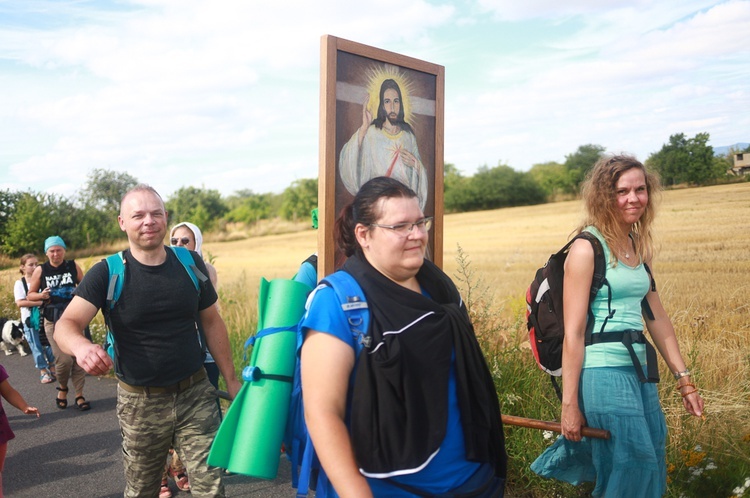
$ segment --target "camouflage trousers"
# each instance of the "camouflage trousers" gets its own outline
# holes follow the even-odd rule
[[[220,468],[208,466],[207,461],[209,452],[220,423],[216,391],[206,378],[185,390],[177,393],[151,394],[130,392],[118,386],[117,413],[123,439],[122,447],[126,481],[124,497],[158,497],[161,479],[170,446],[174,447],[185,463],[190,477],[191,492],[194,497],[225,497]]]

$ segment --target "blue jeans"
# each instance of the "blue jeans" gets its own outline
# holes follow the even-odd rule
[[[35,363],[36,369],[47,369],[54,366],[55,360],[52,349],[49,345],[45,346],[42,346],[39,336],[39,331],[28,327],[24,323],[23,327],[25,337],[30,346]]]

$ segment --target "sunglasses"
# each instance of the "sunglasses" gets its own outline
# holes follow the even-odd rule
[[[176,246],[180,241],[183,246],[188,245],[191,241],[189,237],[183,237],[181,238],[171,238],[170,241],[172,246]]]

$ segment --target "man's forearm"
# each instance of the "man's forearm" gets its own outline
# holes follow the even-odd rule
[[[92,343],[85,336],[83,332],[83,328],[79,328],[73,320],[62,317],[55,325],[54,338],[59,348],[65,353],[72,356],[76,356],[76,351],[80,348]]]
[[[208,348],[221,374],[225,380],[236,380],[236,374],[231,354],[231,349],[229,346],[228,336],[224,327],[223,332],[223,338],[214,336],[209,339],[208,333],[206,338]],[[213,333],[215,334],[222,335],[221,330]]]

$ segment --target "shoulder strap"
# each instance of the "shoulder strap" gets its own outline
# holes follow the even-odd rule
[[[614,316],[614,311],[611,307],[611,303],[612,295],[611,288],[606,278],[606,272],[607,264],[602,243],[592,232],[583,231],[574,237],[571,243],[575,240],[580,238],[589,241],[592,246],[594,253],[594,268],[589,296],[589,302],[585,335],[585,345],[591,344],[591,336],[593,332],[594,317],[591,305],[599,291],[606,284],[608,291],[608,314],[601,326],[600,332],[603,332],[608,320]]]
[[[111,317],[110,313],[121,294],[124,283],[125,267],[125,259],[122,251],[107,257],[106,260],[109,275],[107,291],[106,304],[102,310],[107,330],[103,346],[105,350],[112,359],[114,363],[116,373],[119,373],[119,366],[117,350],[112,330]]]
[[[574,238],[571,243],[577,239],[581,238],[590,242],[594,252],[594,270],[590,292],[590,301],[593,300],[596,295],[606,281],[606,272],[607,262],[604,255],[603,247],[600,240],[593,234],[591,232],[583,231]]]
[[[107,302],[107,310],[112,310],[116,302],[120,297],[124,283],[125,266],[125,259],[122,251],[107,257],[106,260],[108,268],[109,280],[107,291],[106,304]]]
[[[652,310],[647,300],[647,295],[641,300],[642,314],[649,320],[654,320],[655,318]],[[656,292],[656,284],[649,266],[644,262],[643,264],[645,269],[648,274],[650,281],[650,292]]]
[[[352,334],[356,338],[355,345],[355,357],[359,355],[363,348],[370,345],[371,339],[367,334],[369,321],[369,311],[365,296],[361,288],[354,278],[347,272],[340,270],[323,278],[319,285],[328,285],[334,290],[344,312]],[[304,431],[305,445],[299,463],[299,471],[297,475],[297,464],[293,462],[292,469],[292,475],[293,487],[297,487],[297,498],[306,497],[310,486],[313,465],[318,467],[317,474],[314,478],[316,482],[315,490],[318,497],[337,496],[331,487],[324,469],[317,463],[317,458],[308,430]],[[297,446],[292,454],[299,454],[299,446],[296,441]]]
[[[111,310],[121,294],[124,283],[125,267],[125,260],[122,251],[106,257],[109,273],[109,282],[107,296],[107,300],[108,308]],[[197,290],[200,290],[200,285],[209,279],[197,268],[193,259],[189,251],[182,247],[171,247],[193,282]]]
[[[356,355],[358,355],[362,348],[370,346],[371,338],[368,334],[369,316],[369,311],[367,301],[361,288],[354,278],[346,271],[340,270],[330,275],[326,276],[321,283],[325,283],[331,287],[335,292],[345,314],[352,333],[356,340]]]
[[[181,246],[169,246],[177,257],[190,276],[197,290],[200,292],[200,286],[208,280],[208,277],[201,272],[197,267],[193,258],[189,250]]]
[[[317,266],[318,258],[317,254],[313,254],[304,260],[302,264],[306,263],[310,263],[317,271]]]
[[[21,278],[21,281],[25,291],[26,295],[28,295],[28,286],[26,281],[25,276]]]
[[[172,250],[192,280],[197,291],[200,295],[202,287],[208,279],[197,267],[194,259],[190,251],[186,248],[182,246],[169,246]],[[196,326],[204,357],[205,358],[207,347],[207,343],[202,325],[197,315],[196,318]]]
[[[77,267],[74,259],[69,259],[71,260],[67,260],[67,264],[68,270],[70,273],[73,279],[76,284],[76,285],[81,282],[78,281],[78,276]]]

